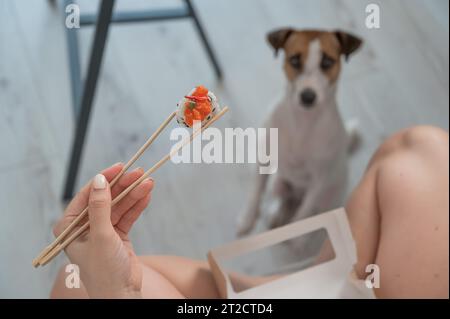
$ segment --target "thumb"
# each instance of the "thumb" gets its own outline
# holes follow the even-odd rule
[[[88,210],[90,226],[90,232],[94,235],[106,235],[110,233],[114,230],[111,221],[111,195],[109,185],[104,175],[98,173],[94,178],[91,184],[91,188],[89,198]]]

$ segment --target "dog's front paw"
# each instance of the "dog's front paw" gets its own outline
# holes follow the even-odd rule
[[[248,217],[247,213],[246,215],[240,217],[237,221],[237,230],[236,234],[238,237],[242,237],[250,233],[254,226],[254,221]]]
[[[359,130],[359,123],[357,119],[354,118],[349,120],[345,123],[345,125],[348,137],[348,144],[347,149],[349,154],[352,154],[356,152],[360,147],[362,142],[362,138],[361,134]]]
[[[274,214],[268,223],[268,227],[271,229],[280,227],[284,225],[288,222],[287,218],[281,213],[276,213],[278,214]]]

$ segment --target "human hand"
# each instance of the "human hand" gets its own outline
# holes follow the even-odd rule
[[[88,205],[88,211],[90,230],[67,246],[65,251],[71,262],[78,265],[80,269],[80,277],[90,297],[95,298],[136,298],[141,296],[142,284],[142,268],[129,239],[128,234],[132,226],[149,203],[153,186],[153,182],[150,178],[143,181],[117,204],[111,208],[111,198],[116,196],[144,174],[143,170],[139,168],[123,175],[115,185],[110,190],[109,183],[123,168],[123,164],[116,164],[105,170],[100,174],[96,175],[93,180],[83,187],[67,207],[63,216],[54,227],[54,233],[57,237],[80,213]]]

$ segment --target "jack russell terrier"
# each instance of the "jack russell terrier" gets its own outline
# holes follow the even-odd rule
[[[346,59],[360,47],[362,40],[351,34],[341,31],[297,30],[285,28],[268,33],[267,40],[277,53],[281,48],[284,52],[284,71],[288,81],[284,97],[277,103],[265,126],[278,128],[279,144],[279,157],[278,170],[275,176],[274,193],[280,204],[269,224],[273,228],[335,208],[342,205],[346,190],[348,153],[354,148],[358,139],[356,130],[348,128],[343,122],[339,113],[336,101],[337,84],[341,68],[341,55]],[[260,208],[269,175],[258,174],[257,181],[248,208],[238,221],[238,235],[245,235],[252,230],[260,213]]]

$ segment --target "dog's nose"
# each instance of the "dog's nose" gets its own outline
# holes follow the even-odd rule
[[[300,93],[300,100],[302,105],[306,107],[311,107],[314,103],[316,99],[316,95],[315,91],[309,88],[305,89]]]

